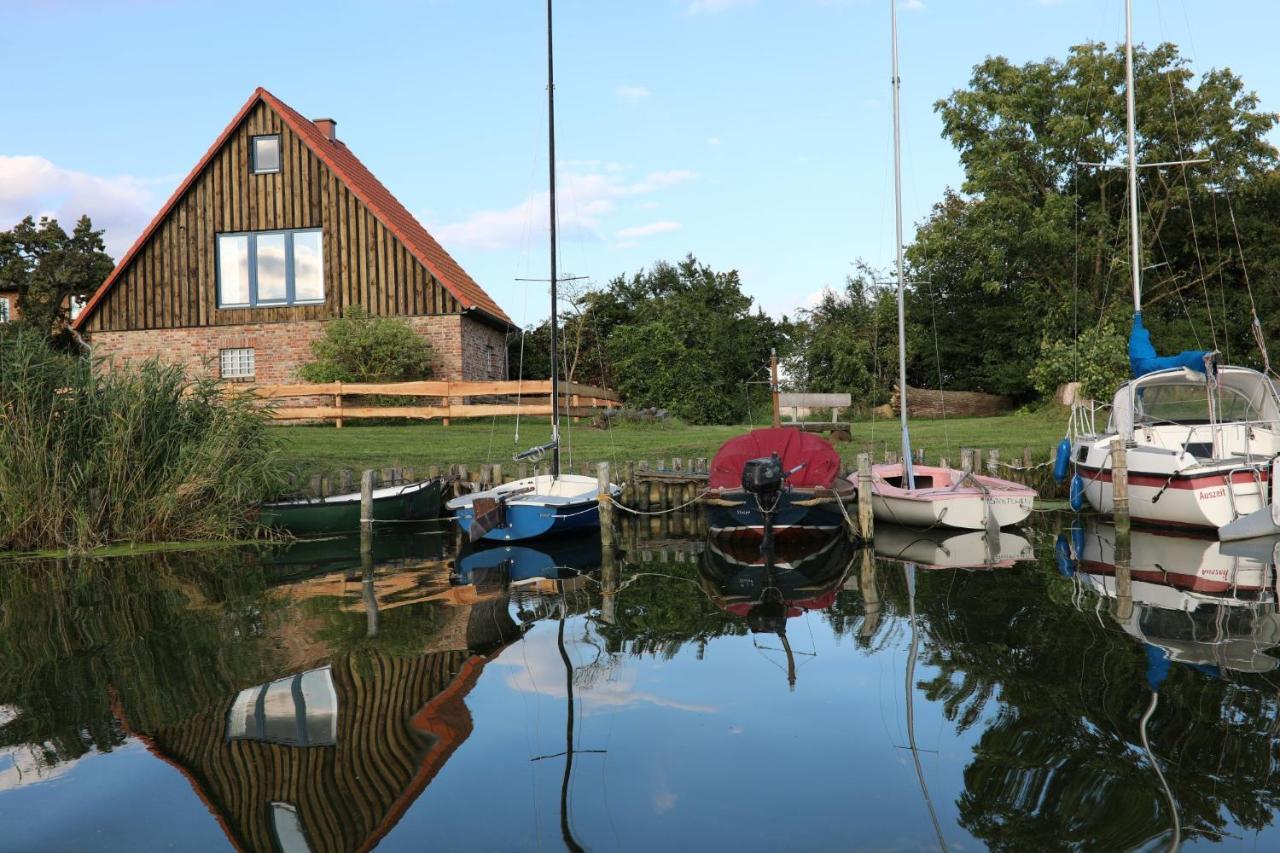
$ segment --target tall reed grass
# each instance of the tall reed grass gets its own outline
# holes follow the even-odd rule
[[[87,360],[52,351],[40,336],[26,332],[0,331],[0,550],[65,549],[80,552],[111,543],[222,539],[244,535],[254,528],[254,505],[281,490],[283,477],[276,438],[269,433],[267,415],[244,396],[224,396],[212,380],[189,381],[181,369],[152,360],[134,368],[104,371]]]

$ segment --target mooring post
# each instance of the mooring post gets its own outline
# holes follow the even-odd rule
[[[974,449],[970,447],[961,447],[961,469],[964,474],[972,473],[974,469]]]
[[[1116,527],[1116,538],[1114,550],[1115,570],[1115,598],[1113,606],[1113,615],[1118,622],[1125,623],[1132,617],[1133,609],[1130,536],[1126,517],[1126,524],[1123,534],[1118,523]]]
[[[1000,452],[998,448],[993,448],[988,451],[987,462],[987,470],[989,475],[994,476],[998,476]]]
[[[372,551],[368,549],[361,552],[362,574],[362,594],[363,604],[366,611],[366,637],[374,637],[378,634],[379,624],[379,616],[375,585],[375,572]],[[362,533],[362,546],[364,541],[367,537]]]
[[[601,619],[607,624],[613,624],[615,620],[615,599],[619,580],[614,537],[614,508],[610,488],[610,466],[608,462],[600,462],[597,466],[598,494],[600,521],[602,556],[601,578],[602,588]]]
[[[1117,438],[1111,442],[1112,461],[1113,515],[1118,540],[1123,536],[1127,550],[1130,527],[1127,461],[1127,453],[1123,439]]]
[[[374,517],[373,498],[374,480],[375,472],[371,469],[367,469],[362,472],[361,481],[360,520],[361,544],[361,553],[371,553],[372,547],[373,521]]]
[[[778,366],[776,349],[771,349],[770,362],[771,383],[772,427],[776,429],[780,427],[781,423],[780,418],[780,393],[778,377]]]
[[[857,458],[858,474],[858,481],[857,504],[859,535],[864,543],[869,542],[873,539],[874,519],[872,501],[872,470],[870,453],[860,453]]]
[[[864,618],[858,634],[860,644],[866,646],[873,636],[879,621],[881,607],[880,598],[876,582],[876,565],[872,549],[863,548],[859,580],[859,589],[863,600]]]
[[[614,543],[614,512],[613,501],[610,489],[610,462],[600,462],[597,466],[598,496],[599,516],[602,546],[602,550],[605,555],[612,555]]]

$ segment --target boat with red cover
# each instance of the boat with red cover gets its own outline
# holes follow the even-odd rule
[[[709,530],[713,533],[734,528],[744,528],[763,532],[766,512],[771,516],[774,529],[803,528],[824,531],[840,529],[844,523],[846,509],[843,505],[855,500],[856,488],[840,476],[841,461],[835,449],[821,436],[791,426],[755,430],[724,442],[712,461],[707,492],[701,501]],[[774,487],[761,490],[756,483],[749,489],[743,477],[770,466],[762,463],[777,458],[776,474],[781,480]]]

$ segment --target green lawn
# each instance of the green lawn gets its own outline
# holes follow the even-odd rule
[[[330,473],[341,469],[462,464],[510,463],[513,451],[545,442],[549,436],[546,418],[523,420],[518,448],[513,441],[515,424],[510,418],[493,421],[456,421],[447,428],[438,422],[396,425],[362,425],[348,421],[342,430],[327,426],[275,426],[284,440],[286,462],[303,474]],[[745,426],[691,426],[671,424],[624,424],[608,430],[593,429],[584,422],[566,430],[563,445],[575,462],[609,460],[618,462],[680,458],[711,457],[725,440],[750,428]],[[913,447],[923,448],[931,462],[945,455],[958,464],[960,446],[999,448],[1003,459],[1020,458],[1024,446],[1032,448],[1037,462],[1043,460],[1065,433],[1066,413],[1049,411],[989,418],[959,418],[917,421],[912,424]],[[853,441],[835,445],[848,464],[853,465],[857,453],[870,450],[878,462],[886,449],[897,449],[899,441],[898,421],[881,419],[853,423]]]

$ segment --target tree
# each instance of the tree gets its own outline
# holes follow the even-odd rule
[[[54,218],[41,217],[38,223],[28,215],[9,231],[0,232],[0,290],[16,290],[21,313],[19,323],[36,331],[64,347],[70,343],[70,310],[73,299],[86,299],[106,279],[115,263],[105,251],[101,230],[94,230],[88,216],[81,216],[69,236]]]
[[[897,358],[896,293],[892,288],[877,285],[877,271],[860,262],[855,275],[848,277],[843,292],[825,291],[817,306],[802,311],[795,326],[792,353],[787,365],[790,377],[802,390],[816,392],[849,392],[856,400],[877,403],[887,402],[891,388],[898,382]],[[908,330],[907,338],[909,351],[920,346],[925,330]]]
[[[402,319],[370,316],[361,306],[351,306],[343,317],[330,321],[326,326],[323,335],[310,344],[314,359],[300,367],[299,374],[306,382],[390,382],[426,379],[432,375],[430,344]]]
[[[1130,312],[1127,186],[1124,171],[1087,165],[1122,161],[1125,136],[1123,50],[1093,43],[1072,47],[1065,61],[1053,59],[1018,66],[995,56],[976,66],[968,86],[936,104],[946,136],[957,148],[966,174],[961,194],[949,190],[917,233],[908,255],[918,287],[913,305],[916,322],[937,321],[943,375],[951,386],[1019,395],[1032,392],[1031,371],[1040,356],[1104,319],[1126,329]],[[1140,170],[1143,262],[1160,267],[1147,271],[1143,312],[1160,348],[1174,351],[1199,344],[1246,349],[1250,309],[1245,288],[1231,286],[1242,274],[1223,200],[1212,192],[1215,187],[1248,197],[1277,165],[1276,151],[1265,138],[1276,120],[1229,70],[1212,70],[1195,79],[1174,44],[1135,50],[1138,161],[1150,163],[1210,158],[1208,163]],[[1244,248],[1268,251],[1266,241]]]
[[[752,298],[743,293],[737,271],[716,272],[690,255],[677,264],[662,262],[629,276],[617,276],[603,289],[569,292],[569,305],[561,324],[561,374],[583,383],[614,387],[631,406],[665,408],[694,423],[731,423],[743,420],[749,412],[749,395],[756,394],[764,405],[765,386],[747,384],[763,378],[771,347],[785,353],[790,323],[775,321],[754,306]],[[524,378],[543,379],[550,375],[549,325],[545,323],[512,343],[511,363],[521,365]],[[523,344],[523,359],[517,349]]]

